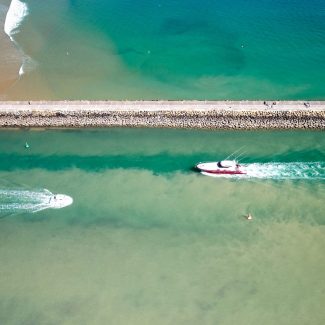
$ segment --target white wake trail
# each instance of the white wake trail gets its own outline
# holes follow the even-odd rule
[[[71,204],[72,204],[73,200],[72,198],[66,195],[62,194],[54,194],[47,190],[48,189],[43,189],[38,191],[34,191],[14,189],[15,190],[0,189],[0,213],[10,213],[29,212],[34,213],[46,209],[51,208],[55,209],[62,208]]]
[[[325,162],[296,162],[282,163],[275,162],[271,163],[258,163],[243,165],[249,177],[263,178],[278,179],[325,179]]]

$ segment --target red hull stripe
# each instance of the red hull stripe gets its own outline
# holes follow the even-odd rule
[[[207,173],[216,174],[228,174],[232,175],[239,174],[246,174],[245,172],[239,171],[218,171],[206,170],[202,169],[200,170]]]

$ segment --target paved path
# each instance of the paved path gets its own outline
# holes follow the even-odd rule
[[[84,101],[38,102],[0,102],[0,127],[36,127],[40,128],[49,127],[159,127],[186,128],[223,129],[325,129],[325,102],[279,102],[243,101],[239,102],[231,101],[129,101],[116,102],[111,101],[91,102]]]
[[[264,101],[176,101],[29,101],[24,101],[18,102],[14,101],[8,102],[0,102],[0,112],[25,111],[79,111],[130,111],[138,112],[143,111],[215,111],[223,110],[232,111],[320,111],[325,111],[325,101]]]

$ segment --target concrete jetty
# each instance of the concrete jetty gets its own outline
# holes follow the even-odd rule
[[[325,129],[325,101],[12,101],[8,102],[4,101],[0,103],[0,127],[70,127],[159,127],[182,128],[223,129]]]

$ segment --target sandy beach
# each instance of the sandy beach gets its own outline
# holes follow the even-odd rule
[[[321,101],[304,102],[300,101],[274,101],[270,102],[260,101],[93,101],[52,101],[40,101],[6,102],[2,101],[0,105],[0,127],[34,127],[38,128],[51,127],[144,127],[192,128],[213,129],[325,129],[325,102]]]

